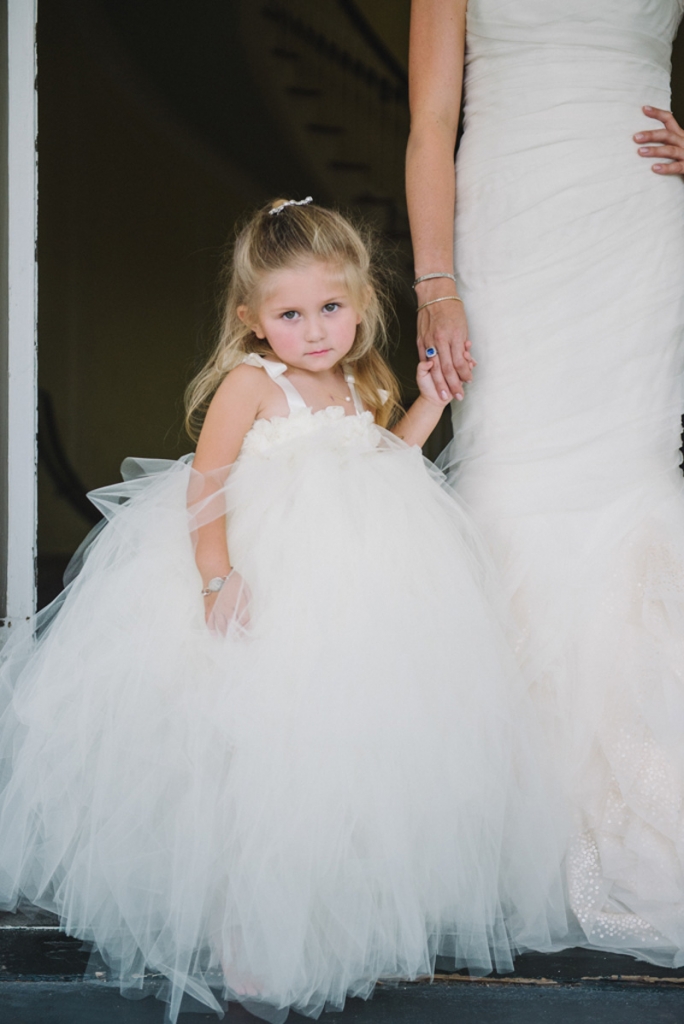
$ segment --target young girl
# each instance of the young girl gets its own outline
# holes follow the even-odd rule
[[[435,392],[428,360],[418,366],[419,399],[400,417],[396,382],[379,351],[385,332],[381,294],[367,243],[343,216],[316,206],[280,201],[256,213],[236,240],[222,336],[211,359],[189,390],[188,423],[203,422],[194,462],[124,464],[126,483],[92,494],[110,522],[88,546],[81,571],[31,639],[4,652],[3,681],[9,692],[0,746],[9,762],[0,807],[0,901],[13,909],[21,896],[60,915],[63,929],[95,944],[130,995],[143,989],[146,972],[165,976],[170,1019],[176,1020],[184,992],[221,1013],[221,999],[237,999],[269,1021],[284,1021],[290,1007],[313,1017],[353,995],[368,997],[378,979],[430,975],[437,953],[479,972],[510,969],[514,950],[546,947],[563,920],[554,834],[548,820],[522,693],[491,598],[488,568],[469,520],[419,453],[449,398]]]

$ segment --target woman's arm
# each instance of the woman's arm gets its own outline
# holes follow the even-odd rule
[[[411,125],[407,151],[406,172],[407,199],[414,254],[416,277],[439,271],[453,272],[455,184],[454,177],[454,153],[462,91],[465,38],[466,0],[412,0],[409,60],[409,93]],[[418,314],[418,347],[421,360],[425,358],[425,349],[433,345],[438,351],[438,360],[432,372],[439,393],[447,387],[450,397],[463,398],[463,381],[472,380],[466,316],[461,302],[450,301],[431,304]],[[456,293],[455,284],[446,278],[422,283],[415,288],[419,305],[432,299]]]

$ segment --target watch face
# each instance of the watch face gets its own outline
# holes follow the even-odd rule
[[[223,584],[223,580],[220,578],[215,578],[210,581],[207,588],[213,592],[220,590]]]

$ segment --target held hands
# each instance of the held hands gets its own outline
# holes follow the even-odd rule
[[[641,132],[634,135],[634,139],[639,145],[638,152],[640,156],[650,158],[666,158],[672,162],[654,164],[651,169],[656,173],[666,175],[684,174],[684,131],[679,125],[671,112],[646,106],[642,109],[647,116],[661,121],[664,127],[656,130]]]
[[[418,335],[417,342],[421,366],[425,363],[427,349],[432,348],[436,349],[436,356],[432,358],[430,371],[437,399],[444,405],[455,398],[460,401],[464,396],[464,382],[472,382],[472,372],[476,364],[471,355],[471,343],[468,337],[468,327],[463,305],[459,300],[432,303],[418,313],[417,326]],[[445,288],[442,282],[438,292],[431,281],[420,286],[419,303],[425,302],[442,294],[446,295],[453,294],[453,286]],[[434,286],[428,290],[428,285]],[[420,376],[418,382],[421,387]]]
[[[204,597],[206,623],[212,633],[225,636],[230,630],[243,637],[248,631],[250,623],[250,617],[249,606],[251,595],[248,587],[241,575],[237,571],[232,570],[221,589]]]
[[[421,360],[418,365],[416,376],[417,383],[421,396],[431,404],[437,407],[441,410],[451,401],[451,395],[444,389],[439,390],[435,380],[435,370],[438,366],[437,357],[434,358]]]
[[[440,420],[444,407],[451,401],[451,397],[446,390],[442,389],[444,396],[439,391],[434,378],[436,359],[421,360],[418,366],[416,377],[420,393],[419,397],[410,407],[401,419],[390,430],[409,446],[423,446]]]

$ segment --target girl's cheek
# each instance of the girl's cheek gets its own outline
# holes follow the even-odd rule
[[[274,327],[268,339],[271,347],[277,348],[283,360],[287,361],[288,354],[296,354],[298,350],[297,340],[292,331],[285,330]]]

